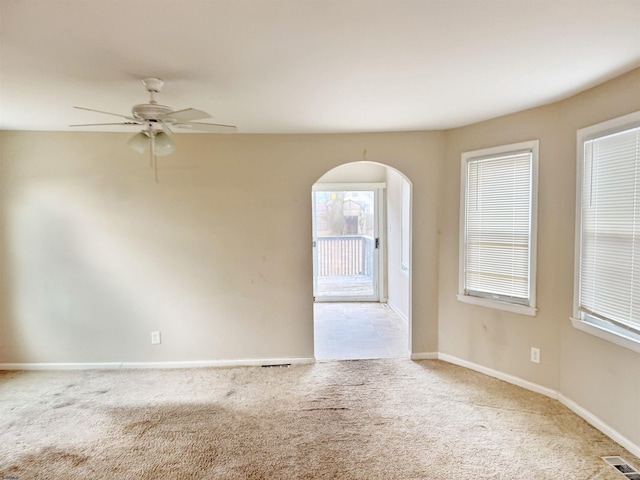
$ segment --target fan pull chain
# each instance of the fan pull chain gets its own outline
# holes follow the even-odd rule
[[[154,171],[155,183],[159,183],[158,177],[157,158],[156,154],[155,153],[155,136],[153,132],[150,140],[151,164],[152,168],[153,166]]]

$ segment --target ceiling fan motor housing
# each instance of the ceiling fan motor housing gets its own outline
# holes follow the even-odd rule
[[[160,121],[162,116],[172,112],[171,108],[167,106],[156,104],[141,104],[135,105],[132,109],[132,114],[134,118],[136,118],[147,121]]]

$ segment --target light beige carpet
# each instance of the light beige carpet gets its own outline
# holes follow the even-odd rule
[[[571,479],[621,479],[621,475],[601,460],[602,455],[621,455],[639,467],[640,461],[554,400],[462,368],[441,362],[386,359],[321,363],[283,368],[263,368],[33,372],[0,372],[0,478],[35,479],[484,479]]]

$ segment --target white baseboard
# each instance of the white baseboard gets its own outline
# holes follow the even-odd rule
[[[635,444],[620,433],[608,425],[599,418],[573,401],[561,394],[558,394],[558,399],[561,403],[593,426],[629,451],[637,457],[640,457],[640,446]]]
[[[640,446],[635,444],[623,435],[587,410],[555,390],[547,388],[529,381],[470,362],[448,354],[438,353],[437,357],[441,360],[476,371],[535,392],[557,400],[597,429],[636,456],[640,458]]]
[[[387,301],[387,305],[408,325],[409,321],[407,316],[393,303],[391,301]]]
[[[438,359],[476,371],[484,374],[507,382],[519,386],[528,390],[533,391],[554,399],[558,399],[558,392],[554,390],[517,377],[470,362],[448,354],[440,353],[438,355]]]
[[[436,352],[421,352],[419,353],[413,353],[410,355],[410,359],[413,360],[437,360],[438,358],[438,353]]]
[[[253,359],[212,360],[196,361],[158,362],[108,362],[86,363],[0,363],[0,370],[92,370],[97,369],[101,370],[118,369],[161,369],[194,368],[219,367],[217,368],[244,366],[270,366],[290,364],[304,364],[315,363],[314,357],[298,357],[296,358],[275,358]]]

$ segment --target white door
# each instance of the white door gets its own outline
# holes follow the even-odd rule
[[[313,221],[314,295],[316,301],[379,301],[379,254],[380,250],[379,221],[379,213],[380,189],[353,185],[346,187],[315,185],[313,192]]]

